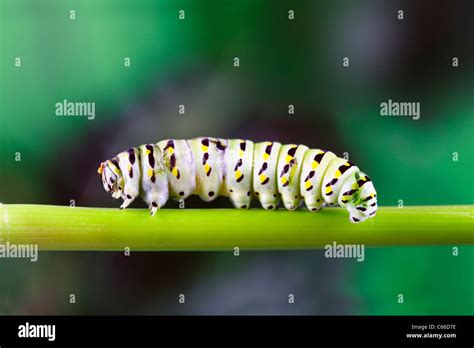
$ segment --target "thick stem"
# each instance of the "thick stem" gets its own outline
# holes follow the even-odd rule
[[[474,244],[473,206],[426,206],[398,208],[394,207],[380,207],[376,217],[359,224],[350,224],[346,210],[338,208],[326,208],[315,214],[304,210],[292,212],[281,209],[277,211],[224,209],[161,209],[154,217],[150,217],[148,211],[141,209],[131,209],[127,210],[36,205],[0,205],[0,243],[38,244],[40,250],[123,250],[126,246],[134,250],[151,250],[155,251],[176,250],[202,251],[207,250],[231,250],[235,247],[242,249],[300,249],[319,248],[334,241],[338,243],[355,243],[370,246],[399,245],[449,245]]]

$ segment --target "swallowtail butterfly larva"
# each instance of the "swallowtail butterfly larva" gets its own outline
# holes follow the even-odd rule
[[[154,144],[146,144],[122,152],[112,159],[102,162],[98,170],[101,175],[104,188],[114,199],[122,198],[124,201],[120,208],[125,208],[131,204],[138,195],[148,204],[151,216],[171,198],[178,200],[184,199],[193,194],[208,202],[220,195],[229,197],[236,208],[249,209],[252,198],[257,198],[265,209],[271,210],[276,209],[280,199],[287,210],[297,209],[303,200],[310,211],[318,211],[323,205],[344,207],[348,210],[351,222],[357,223],[375,216],[377,208],[377,196],[372,181],[352,163],[335,155],[331,152],[318,149],[310,149],[304,145],[283,145],[277,142],[266,142],[254,143],[248,140],[202,137],[189,140],[164,140]]]

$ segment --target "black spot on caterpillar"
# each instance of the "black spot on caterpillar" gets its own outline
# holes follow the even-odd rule
[[[329,151],[310,149],[304,145],[283,145],[277,142],[267,142],[255,143],[238,139],[230,140],[208,137],[185,140],[167,139],[154,144],[148,144],[126,150],[110,160],[102,162],[99,168],[105,190],[115,198],[124,200],[121,209],[126,208],[139,194],[149,206],[152,215],[167,202],[170,197],[186,198],[192,194],[196,194],[206,201],[211,201],[221,194],[228,197],[236,208],[246,209],[254,198],[258,199],[263,207],[270,210],[276,208],[281,201],[283,206],[290,210],[296,209],[304,202],[309,211],[318,211],[323,206],[339,205],[348,209],[350,221],[357,223],[374,216],[377,209],[377,196],[372,180],[353,164]]]

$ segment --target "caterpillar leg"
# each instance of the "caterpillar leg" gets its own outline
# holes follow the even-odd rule
[[[125,194],[124,198],[123,198],[124,200],[119,209],[122,209],[120,210],[127,208],[135,199],[138,195],[137,196],[133,196],[130,194]]]

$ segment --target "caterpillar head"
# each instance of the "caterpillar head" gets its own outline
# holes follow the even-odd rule
[[[341,194],[339,198],[339,205],[346,207],[350,215],[349,220],[354,223],[358,223],[375,216],[377,209],[377,196],[375,188],[370,178],[363,173],[360,172],[355,174],[353,182],[346,182],[341,190]],[[350,195],[345,195],[345,193],[350,193]]]
[[[123,178],[122,173],[119,167],[116,158],[111,160],[107,160],[101,163],[97,171],[101,175],[102,179],[103,186],[105,191],[112,195],[113,199],[117,199],[122,196],[123,188]]]

